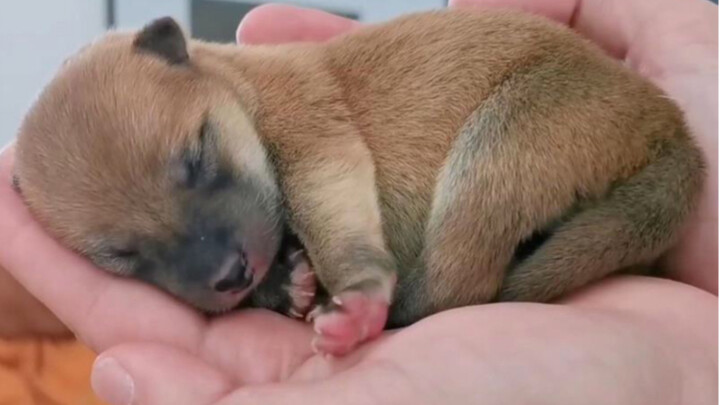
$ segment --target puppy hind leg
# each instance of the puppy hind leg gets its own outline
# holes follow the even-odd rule
[[[518,83],[509,80],[480,105],[462,129],[439,176],[432,207],[426,231],[422,268],[399,283],[390,320],[393,325],[405,325],[441,310],[491,301],[497,294],[518,243],[559,216],[573,205],[576,197],[574,185],[581,176],[574,174],[563,181],[558,181],[554,173],[562,172],[563,156],[556,157],[551,143],[542,154],[525,144],[544,139],[546,133],[534,133],[539,130],[528,112],[532,105],[514,102],[519,97],[524,97]],[[538,157],[548,156],[538,162]]]
[[[667,145],[661,152],[661,156],[627,181],[614,188],[606,198],[578,213],[556,229],[544,244],[508,273],[499,296],[499,301],[548,301],[618,270],[647,266],[672,244],[685,219],[696,204],[702,187],[704,165],[700,152],[688,143],[676,142]]]

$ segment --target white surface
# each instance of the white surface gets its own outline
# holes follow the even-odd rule
[[[273,0],[274,3],[285,3],[326,9],[338,12],[348,12],[358,14],[362,22],[377,22],[387,20],[400,15],[412,12],[438,8],[443,8],[445,0],[357,0],[353,1],[345,0]],[[190,0],[115,0],[116,6],[116,20],[118,28],[139,28],[149,21],[155,18],[168,15],[174,17],[186,27],[190,26]],[[255,4],[272,2],[268,0],[228,0]]]
[[[104,31],[105,12],[104,1],[92,0],[24,0],[2,2],[0,12],[0,145],[4,145],[14,138],[22,118],[42,88],[53,76],[57,68],[72,53],[99,35]]]
[[[190,27],[190,0],[184,0],[115,0],[115,20],[117,29],[139,29],[153,19],[166,16],[171,16],[177,20],[183,27]]]
[[[274,0],[275,3],[285,3],[305,6],[310,7],[327,8],[333,11],[345,11],[359,14],[360,21],[372,23],[383,21],[396,17],[402,14],[438,8],[442,8],[445,4],[445,0],[358,0],[354,1],[342,0]],[[249,0],[233,0],[241,2],[258,3],[263,1]]]

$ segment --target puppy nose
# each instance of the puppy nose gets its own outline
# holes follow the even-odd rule
[[[253,275],[246,266],[246,262],[242,256],[238,254],[233,254],[223,264],[220,269],[218,276],[211,287],[216,291],[222,293],[227,292],[240,291],[250,286],[253,280]]]

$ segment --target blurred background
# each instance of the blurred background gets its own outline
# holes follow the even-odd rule
[[[153,18],[168,15],[175,17],[195,37],[210,40],[227,42],[234,41],[235,28],[245,13],[257,6],[271,1],[255,0],[128,0],[25,0],[6,3],[0,15],[0,53],[4,62],[0,64],[0,147],[13,139],[23,116],[41,89],[51,78],[62,61],[78,49],[112,27],[123,29],[139,28]],[[445,7],[447,0],[306,0],[280,1],[274,3],[286,3],[322,9],[365,22],[379,22],[409,12]]]

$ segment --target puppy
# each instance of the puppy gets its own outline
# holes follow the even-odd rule
[[[385,326],[406,325],[445,309],[494,301],[548,301],[614,272],[650,265],[674,240],[702,190],[704,162],[691,139],[679,109],[658,89],[560,25],[535,17],[509,12],[442,11],[417,14],[358,30],[325,43],[251,47],[187,41],[172,18],[157,19],[137,33],[112,33],[71,57],[43,92],[24,120],[18,139],[16,173],[23,197],[36,217],[63,243],[117,274],[145,280],[207,311],[232,309],[254,290],[262,293],[258,305],[281,306],[305,313],[311,304],[282,293],[310,272],[295,250],[278,252],[283,238],[294,234],[305,248],[319,283],[331,299],[310,314],[318,334],[313,344],[319,352],[341,355],[379,334]],[[303,266],[302,276],[292,277],[297,266]],[[312,295],[312,286],[294,289]],[[263,280],[276,280],[260,289]]]

